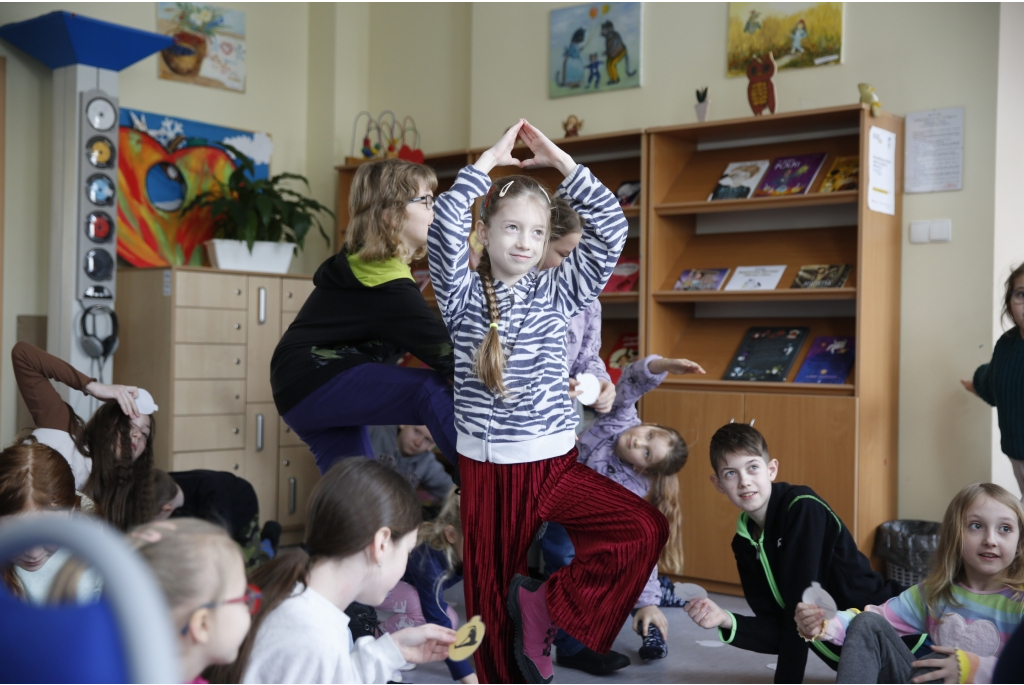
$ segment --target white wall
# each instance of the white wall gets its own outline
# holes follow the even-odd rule
[[[873,83],[885,109],[897,113],[961,105],[966,107],[964,191],[905,197],[903,231],[912,220],[950,218],[953,223],[953,243],[911,246],[904,237],[900,385],[900,516],[939,520],[948,501],[963,484],[991,478],[992,411],[960,388],[959,380],[988,359],[992,348],[992,293],[997,51],[999,44],[999,5],[970,3],[846,3],[844,64],[834,67],[787,71],[775,76],[781,111],[856,103],[858,81]],[[584,134],[695,122],[694,90],[709,86],[712,120],[749,116],[745,79],[725,77],[727,10],[725,4],[653,3],[644,4],[643,88],[549,100],[546,85],[549,11],[572,3],[478,3],[473,6],[471,146],[489,146],[515,118],[523,116],[553,136],[561,135],[561,123],[570,112],[585,120]]]

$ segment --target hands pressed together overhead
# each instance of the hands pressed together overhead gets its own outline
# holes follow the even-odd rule
[[[500,166],[511,166],[520,168],[547,167],[556,168],[566,176],[570,175],[575,168],[575,163],[570,156],[556,145],[541,132],[524,119],[520,119],[517,123],[510,127],[494,145],[480,156],[474,166],[485,173],[489,173],[494,168]],[[530,159],[520,160],[513,156],[512,152],[517,140],[522,140],[534,155]]]

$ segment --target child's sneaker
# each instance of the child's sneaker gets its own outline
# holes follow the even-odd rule
[[[658,628],[653,625],[648,625],[648,635],[643,638],[643,644],[639,650],[639,654],[641,658],[648,661],[652,660],[665,658],[668,653],[667,645]]]
[[[674,585],[669,577],[664,575],[659,577],[659,581],[662,591],[661,598],[659,604],[660,607],[683,607],[685,602],[675,594]]]
[[[546,582],[516,574],[510,584],[508,599],[508,608],[515,627],[515,656],[520,669],[528,683],[550,683],[553,678],[553,667],[551,657],[551,645],[557,633],[557,627],[552,623],[546,607]]]

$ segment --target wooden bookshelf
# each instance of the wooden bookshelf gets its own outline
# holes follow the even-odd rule
[[[644,209],[641,352],[694,359],[708,371],[706,376],[673,376],[643,399],[643,420],[673,426],[690,442],[690,460],[679,476],[683,504],[685,568],[664,570],[721,591],[741,592],[730,544],[738,511],[710,485],[708,447],[711,434],[730,421],[755,422],[780,464],[779,481],[810,485],[834,509],[851,531],[861,550],[871,556],[876,526],[897,516],[897,437],[902,168],[902,140],[897,140],[896,181],[897,209],[894,216],[873,212],[867,206],[868,132],[873,125],[903,135],[903,119],[887,113],[872,118],[867,107],[852,106],[646,130],[647,173],[642,202]],[[806,195],[717,201],[706,200],[724,168],[731,162],[821,152],[829,154]],[[753,326],[807,326],[811,330],[784,383],[721,381],[746,331]],[[785,263],[787,268],[775,291],[676,292],[673,287],[683,269],[718,268]],[[815,336],[855,335],[857,360],[845,384],[822,385],[793,383]],[[801,265],[852,263],[854,272],[842,289],[794,289],[790,286]],[[818,189],[836,156],[860,156],[860,190],[821,194]]]

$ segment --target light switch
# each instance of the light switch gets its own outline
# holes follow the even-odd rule
[[[943,219],[941,220],[934,220],[930,222],[929,233],[929,238],[930,242],[951,242],[951,219]]]
[[[927,243],[930,239],[930,226],[931,222],[927,221],[916,221],[910,223],[910,243]]]

